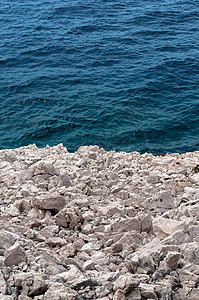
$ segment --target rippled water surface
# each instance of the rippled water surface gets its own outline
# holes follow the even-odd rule
[[[88,0],[49,0],[0,0],[0,149],[17,147],[34,143],[39,147],[62,143],[71,151],[75,151],[80,145],[96,144],[108,150],[150,152],[157,153],[194,151],[199,149],[199,0],[181,0],[142,0],[138,1],[124,0]]]

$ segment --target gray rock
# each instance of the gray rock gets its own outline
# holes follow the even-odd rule
[[[119,289],[124,291],[126,293],[130,293],[133,289],[138,287],[140,283],[140,280],[134,277],[132,274],[128,273],[127,274],[119,276],[117,280],[115,281],[113,289],[116,291]]]
[[[20,273],[14,274],[13,277],[14,283],[16,287],[21,289],[22,288],[22,284],[27,280],[33,282],[34,274],[33,272],[28,273],[30,272],[25,273],[27,272],[22,272]]]
[[[2,253],[13,245],[14,245],[17,239],[19,239],[19,235],[17,234],[15,234],[6,230],[1,230],[0,233],[0,252],[2,249]]]
[[[91,260],[86,260],[88,261],[84,262],[83,267],[84,270],[95,270],[95,262]]]
[[[5,253],[5,257],[4,264],[9,267],[12,267],[13,265],[17,265],[24,261],[26,261],[26,254],[25,252],[19,244],[20,243],[16,243],[8,249],[7,249]]]
[[[180,230],[178,230],[176,231],[171,234],[161,242],[164,244],[177,245],[178,245],[182,244],[186,242],[190,242],[188,240],[190,239],[191,242],[191,238],[189,238],[188,234],[186,234]]]
[[[192,240],[192,242],[194,238],[198,238],[199,240],[199,225],[192,225],[194,226],[189,226],[189,227],[188,231],[190,236]]]
[[[52,237],[50,238],[49,238],[45,241],[46,243],[47,244],[51,247],[62,246],[66,245],[66,240],[63,239],[59,237]]]
[[[156,266],[154,261],[152,257],[148,256],[142,256],[142,258],[141,258],[139,263],[140,267],[144,269],[147,273],[148,274],[153,274],[155,270]]]
[[[71,181],[70,176],[66,175],[68,174],[62,174],[64,175],[60,175],[58,179],[59,181],[59,186],[63,186],[67,188],[67,187],[71,186]]]
[[[141,300],[141,293],[139,289],[136,289],[134,290],[129,294],[126,296],[125,300]]]
[[[32,286],[30,288],[29,294],[31,297],[43,294],[45,293],[48,287],[48,286],[45,281],[42,277],[43,276],[39,276],[37,275],[35,276],[34,277],[34,278]]]
[[[115,293],[113,299],[114,300],[125,300],[126,298],[125,299],[125,294],[122,290],[118,289]]]
[[[135,231],[133,230],[140,232],[141,228],[141,222],[137,219],[139,218],[132,218],[130,219],[122,220],[113,224],[112,226],[112,230],[115,231],[125,232],[128,231]]]
[[[173,233],[178,230],[180,230],[184,231],[186,226],[184,222],[175,220],[162,217],[156,217],[153,221],[153,231],[156,237],[160,238],[158,239],[163,239]]]
[[[107,284],[105,284],[106,286],[100,286],[98,289],[97,287],[95,291],[97,298],[97,299],[101,299],[101,298],[106,296],[110,294],[111,290],[112,289],[108,288],[107,289]]]
[[[63,209],[55,216],[55,218],[56,224],[60,226],[68,228],[73,229],[77,226],[81,224],[82,220],[82,216],[80,211],[78,209],[71,207],[67,207]]]
[[[78,299],[78,295],[76,291],[68,287],[66,287],[61,283],[55,282],[57,283],[52,283],[47,291],[44,295],[43,300],[57,300],[59,295],[59,299],[62,300],[74,300]]]
[[[123,244],[121,243],[117,243],[113,245],[112,248],[112,252],[117,253],[121,252],[123,248]]]
[[[33,200],[32,199],[32,204],[33,206],[38,208],[39,209],[47,210],[51,210],[55,212],[56,213],[58,212],[65,206],[66,202],[66,198],[62,196],[58,195],[57,195],[44,194],[37,197]]]
[[[149,232],[151,230],[152,224],[152,219],[150,214],[148,214],[145,216],[144,217],[141,222],[141,231],[144,232]]]
[[[139,287],[140,287],[141,295],[144,299],[155,299],[157,300],[158,298],[154,290],[154,286],[151,284],[149,284],[141,283]]]
[[[59,171],[55,169],[55,168],[51,162],[46,161],[42,162],[41,161],[34,166],[34,171],[33,176],[35,176],[43,174],[47,174],[52,176],[55,175],[59,175]]]
[[[181,254],[178,252],[168,252],[166,257],[165,259],[167,264],[169,268],[169,269],[173,270],[177,269],[178,266],[178,262],[181,257]]]

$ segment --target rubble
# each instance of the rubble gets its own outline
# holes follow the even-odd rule
[[[198,178],[199,152],[179,154],[154,155],[150,154],[108,152],[96,146],[82,146],[74,153],[69,153],[61,143],[57,146],[40,149],[33,145],[14,149],[0,150],[0,300],[55,300],[59,299],[70,300],[98,299],[103,300],[135,300],[156,299],[191,300],[199,298],[199,196]]]

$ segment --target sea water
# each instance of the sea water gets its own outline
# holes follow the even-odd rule
[[[96,144],[108,150],[149,152],[156,153],[193,151],[199,149],[199,0],[121,0],[48,0],[0,0],[0,149],[13,148],[34,143],[39,147],[61,143],[71,151],[75,151],[79,146]]]

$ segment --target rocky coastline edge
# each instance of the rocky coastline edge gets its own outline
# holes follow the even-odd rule
[[[147,153],[141,155],[137,152],[130,153],[107,151],[97,146],[82,146],[74,153],[69,153],[62,144],[52,147],[38,148],[34,145],[0,151],[0,300],[80,300],[89,299],[110,300],[131,300],[159,299],[174,300],[199,300],[199,151],[181,154],[154,155]]]

